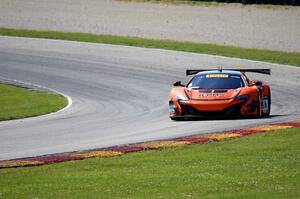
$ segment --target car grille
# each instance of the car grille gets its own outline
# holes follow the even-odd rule
[[[203,116],[209,116],[228,115],[239,116],[240,114],[241,107],[243,106],[245,102],[241,102],[241,103],[233,105],[233,106],[228,107],[222,111],[200,111],[190,106],[183,104],[179,103],[180,106],[183,112],[183,115],[186,116],[190,115]]]

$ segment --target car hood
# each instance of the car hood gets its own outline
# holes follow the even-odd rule
[[[186,88],[185,91],[186,95],[191,99],[198,100],[221,100],[230,99],[235,97],[240,93],[241,89],[242,88],[234,89],[202,89]]]

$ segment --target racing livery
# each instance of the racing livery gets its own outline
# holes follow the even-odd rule
[[[169,112],[171,120],[177,120],[197,116],[206,116],[210,115],[217,116],[221,115],[228,116],[252,116],[256,117],[267,116],[270,114],[271,104],[271,93],[269,85],[262,81],[254,80],[249,80],[245,74],[245,72],[252,72],[266,74],[271,74],[270,69],[229,69],[225,70],[220,69],[216,70],[187,70],[186,75],[195,75],[186,85],[182,85],[180,81],[174,83],[174,88],[170,91],[169,102]]]

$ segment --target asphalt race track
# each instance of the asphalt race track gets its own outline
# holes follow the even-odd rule
[[[299,119],[300,107],[300,68],[273,64],[199,54],[152,49],[75,42],[8,37],[0,37],[0,78],[21,81],[57,90],[72,98],[73,104],[66,110],[53,114],[38,117],[12,121],[0,122],[0,160],[62,152],[95,148],[160,139],[164,139],[203,133],[220,131],[241,128],[258,125]],[[239,119],[223,120],[217,119],[177,122],[171,121],[168,117],[168,94],[173,82],[180,80],[186,81],[185,69],[202,67],[215,68],[219,66],[227,67],[272,68],[272,75],[248,74],[253,78],[267,81],[271,85],[272,93],[272,106],[271,117],[259,119]]]

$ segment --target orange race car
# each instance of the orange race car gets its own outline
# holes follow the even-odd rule
[[[270,115],[271,103],[271,94],[270,87],[265,82],[254,80],[250,81],[245,74],[245,72],[252,72],[266,74],[271,74],[271,69],[229,69],[225,70],[219,69],[217,70],[187,70],[185,75],[195,75],[186,85],[182,85],[180,80],[174,84],[174,88],[170,91],[169,104],[169,112],[171,120],[180,120],[186,118],[204,116],[217,116],[221,115],[228,116],[253,116],[258,117]]]

